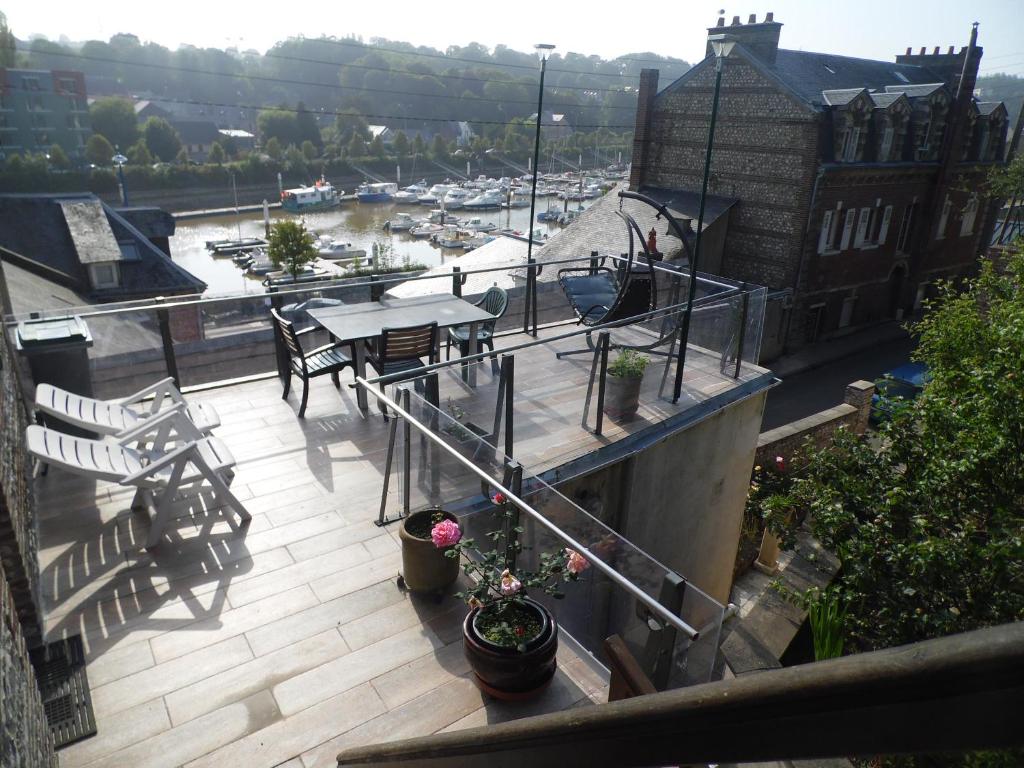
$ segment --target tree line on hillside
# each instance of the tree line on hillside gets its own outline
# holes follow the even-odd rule
[[[326,113],[350,110],[379,122],[386,116],[391,123],[407,129],[426,127],[437,121],[502,122],[530,116],[536,109],[538,66],[535,56],[500,46],[491,51],[477,43],[440,50],[377,38],[366,43],[354,38],[297,38],[279,42],[265,53],[184,46],[174,51],[130,34],[118,34],[105,41],[92,40],[79,44],[64,44],[38,38],[23,46],[18,58],[20,66],[77,70],[118,83],[127,94],[207,105],[211,114],[240,105],[263,107],[302,102]],[[614,126],[631,123],[635,104],[637,78],[642,67],[660,68],[663,79],[674,79],[689,69],[687,62],[646,52],[609,60],[575,53],[555,54],[550,61],[546,81],[546,107],[567,115],[571,125]]]

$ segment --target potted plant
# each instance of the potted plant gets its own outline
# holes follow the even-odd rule
[[[459,559],[446,556],[451,547],[461,540],[461,530],[454,515],[440,509],[432,509],[415,513],[405,518],[399,530],[399,536],[401,543],[403,570],[399,580],[399,586],[418,592],[439,594],[459,577]]]
[[[649,358],[631,349],[622,349],[617,357],[608,367],[607,372],[608,376],[604,402],[604,410],[610,417],[621,420],[628,420],[634,416],[639,406],[639,395],[644,372],[649,362]]]
[[[448,549],[447,556],[456,562],[464,554],[463,570],[474,580],[473,586],[459,595],[471,607],[463,623],[464,651],[480,688],[487,693],[502,700],[524,700],[540,694],[555,674],[558,640],[558,628],[555,619],[545,607],[528,596],[532,590],[557,598],[565,596],[558,590],[562,582],[575,580],[590,565],[583,556],[570,549],[540,555],[538,571],[517,570],[514,566],[515,555],[521,550],[517,535],[523,530],[514,524],[514,511],[500,493],[491,499],[500,511],[501,528],[487,534],[494,548],[473,558],[467,553],[475,547],[473,539],[462,539]]]

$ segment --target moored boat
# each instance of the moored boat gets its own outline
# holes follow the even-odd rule
[[[485,191],[479,195],[466,201],[463,206],[465,209],[472,210],[501,209],[504,197],[504,193],[499,189],[492,189]]]
[[[243,238],[234,240],[226,240],[208,241],[206,245],[215,255],[226,255],[239,253],[253,250],[268,245],[267,241],[259,238]]]
[[[390,202],[394,200],[394,196],[398,191],[398,187],[397,183],[389,182],[381,183],[364,183],[356,190],[356,196],[360,203]]]
[[[410,235],[416,238],[424,238],[431,237],[443,231],[444,227],[440,224],[426,223],[421,223],[421,224],[413,228],[409,232]]]
[[[408,231],[420,223],[409,214],[399,212],[392,218],[385,222],[384,229],[394,232]]]
[[[469,230],[469,231],[482,233],[491,232],[497,229],[497,225],[492,222],[483,222],[480,217],[471,217],[461,225],[463,229]]]
[[[321,178],[313,186],[301,187],[281,191],[281,203],[282,209],[294,213],[312,212],[332,209],[340,204],[340,194],[330,183]]]

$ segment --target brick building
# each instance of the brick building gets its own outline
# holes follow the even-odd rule
[[[982,53],[973,29],[969,46],[955,51],[899,55],[894,63],[779,49],[781,25],[769,13],[763,22],[720,21],[708,33],[733,35],[737,43],[724,65],[708,193],[738,200],[730,214],[719,274],[792,291],[792,307],[776,330],[790,348],[908,312],[918,306],[934,280],[971,271],[979,250],[987,205],[976,191],[992,164],[1003,163],[1008,117],[1002,103],[979,103],[972,95]],[[716,67],[709,47],[707,57],[659,93],[657,69],[642,71],[630,183],[632,188],[700,191]]]

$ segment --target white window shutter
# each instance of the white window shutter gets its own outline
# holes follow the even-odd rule
[[[871,211],[870,208],[865,207],[860,210],[855,239],[854,243],[854,247],[859,248],[863,245],[867,234],[867,229]]]
[[[828,245],[834,211],[830,209],[824,212],[818,246],[818,254],[823,253],[826,249]]]
[[[878,244],[884,244],[886,240],[887,234],[891,219],[893,207],[890,205],[885,207],[881,224],[878,236]]]
[[[944,239],[951,207],[951,202],[948,196],[945,199],[939,221],[936,235],[936,239]]]
[[[840,246],[840,250],[846,250],[849,246],[853,230],[856,213],[856,209],[847,209],[845,217],[843,232]]]
[[[972,234],[976,217],[977,209],[977,199],[972,196],[967,203],[962,221],[960,235],[965,236]]]

